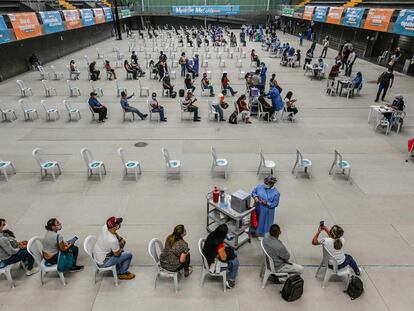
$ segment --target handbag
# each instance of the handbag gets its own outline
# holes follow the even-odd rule
[[[71,249],[66,250],[68,251],[59,251],[58,255],[57,270],[59,272],[64,272],[70,269],[75,263],[75,261],[73,253]],[[57,244],[59,244],[59,234],[57,237]]]
[[[227,109],[229,105],[227,104],[229,103],[222,102],[224,103],[220,103],[221,108],[223,109]]]

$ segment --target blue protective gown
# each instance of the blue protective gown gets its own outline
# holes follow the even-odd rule
[[[272,101],[272,105],[275,111],[279,111],[282,109],[283,109],[284,104],[279,91],[276,87],[272,87],[269,92],[267,96]]]
[[[261,84],[265,87],[266,83],[266,78],[267,78],[266,76],[267,72],[267,68],[264,64],[263,66],[260,73]]]
[[[253,189],[252,194],[253,199],[258,196],[259,202],[256,206],[256,211],[258,218],[258,226],[256,229],[256,235],[262,236],[269,231],[272,224],[274,224],[275,210],[278,205],[279,205],[280,195],[279,191],[275,188],[266,188],[265,184],[260,184]],[[267,204],[263,205],[261,202],[262,198],[266,200]]]

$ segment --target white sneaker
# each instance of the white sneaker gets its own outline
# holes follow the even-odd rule
[[[27,275],[25,276],[29,276],[37,273],[40,271],[39,267],[34,267],[30,270],[27,270],[25,274]]]

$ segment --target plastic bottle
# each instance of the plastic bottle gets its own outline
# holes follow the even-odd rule
[[[220,194],[220,190],[216,187],[214,187],[214,189],[212,193],[213,193],[213,201],[214,203],[218,203]]]

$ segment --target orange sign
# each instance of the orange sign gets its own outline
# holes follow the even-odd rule
[[[63,11],[66,23],[66,28],[67,30],[74,29],[82,27],[82,23],[80,18],[79,11],[77,10],[65,10]]]
[[[342,15],[345,8],[343,7],[330,7],[329,12],[327,16],[326,22],[328,23],[335,24],[339,25],[341,22]]]
[[[93,10],[95,18],[95,24],[105,23],[105,18],[104,13],[102,8],[94,8]]]
[[[15,35],[16,39],[19,40],[30,38],[42,35],[42,30],[39,22],[37,18],[36,13],[9,13],[8,16],[11,22]]]
[[[391,17],[392,17],[394,10],[395,9],[370,9],[367,16],[364,24],[364,28],[366,29],[378,31],[387,32]]]
[[[315,6],[305,6],[305,7],[303,15],[303,19],[306,20],[312,20]]]

